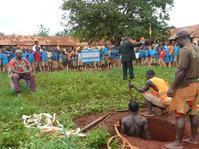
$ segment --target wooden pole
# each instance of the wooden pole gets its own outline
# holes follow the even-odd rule
[[[131,79],[129,79],[129,92],[131,99],[132,100],[133,100],[132,91],[130,86],[131,84]]]
[[[88,130],[92,127],[96,125],[96,124],[100,122],[110,115],[112,113],[108,113],[104,115],[92,122],[84,127],[80,130],[80,134],[82,132],[86,132]]]

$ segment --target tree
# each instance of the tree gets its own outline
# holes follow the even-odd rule
[[[47,27],[43,25],[40,25],[39,28],[39,30],[37,34],[35,35],[40,36],[49,36],[50,32],[50,29]]]
[[[66,36],[67,36],[68,32],[67,28],[66,30],[65,28],[64,30],[56,33],[55,36],[63,36],[61,37]]]
[[[65,0],[62,6],[62,10],[70,12],[69,18],[68,25],[71,26],[75,36],[84,41],[89,41],[105,39],[111,39],[112,41],[116,41],[120,40],[122,36],[130,36],[136,38],[143,36],[150,38],[149,30],[153,31],[152,32],[151,36],[155,38],[162,38],[162,35],[164,35],[167,28],[168,27],[167,22],[169,20],[169,16],[168,12],[173,6],[173,0]]]

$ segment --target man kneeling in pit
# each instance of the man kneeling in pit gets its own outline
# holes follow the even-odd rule
[[[138,103],[134,101],[130,101],[128,105],[129,109],[132,113],[130,115],[123,118],[122,117],[121,124],[121,132],[124,134],[128,135],[128,136],[144,138],[145,139],[151,139],[151,137],[148,128],[147,119],[139,114],[138,113],[139,107]]]

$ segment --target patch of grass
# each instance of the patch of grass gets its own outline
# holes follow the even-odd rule
[[[100,127],[99,129],[89,132],[86,139],[86,142],[89,148],[93,149],[102,148],[105,146],[106,146],[106,144],[108,140],[108,139],[110,136],[109,132],[105,129],[101,128]]]
[[[122,81],[122,73],[121,69],[114,69],[104,72],[68,72],[64,71],[58,72],[42,72],[36,74],[37,89],[37,93],[30,93],[26,88],[22,87],[22,93],[21,97],[16,97],[15,93],[9,88],[9,80],[6,74],[0,74],[0,148],[36,148],[41,146],[43,148],[58,148],[67,144],[73,146],[75,143],[78,149],[79,145],[82,148],[88,148],[86,141],[78,138],[63,141],[58,138],[54,138],[48,141],[48,137],[40,137],[38,130],[24,128],[22,120],[22,115],[28,115],[36,113],[46,112],[52,114],[57,113],[59,119],[65,128],[75,128],[75,125],[72,120],[83,115],[90,113],[103,113],[115,109],[122,109],[127,108],[127,102],[130,98],[128,87],[128,81]],[[174,77],[175,68],[165,68],[155,67],[156,75],[170,82]],[[135,73],[136,79],[133,81],[136,85],[142,87],[145,83],[145,73],[148,68],[144,67],[135,67]],[[133,97],[137,100],[143,100],[143,96],[133,90]],[[23,82],[22,86],[24,86]]]

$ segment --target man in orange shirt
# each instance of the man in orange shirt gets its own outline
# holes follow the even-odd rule
[[[148,70],[146,74],[147,81],[146,84],[143,88],[139,89],[134,85],[129,85],[129,87],[134,88],[138,91],[138,92],[143,93],[147,107],[148,112],[144,115],[147,116],[153,116],[152,109],[153,106],[159,107],[162,111],[162,113],[168,112],[167,111],[167,109],[170,104],[171,100],[171,98],[167,96],[167,92],[169,88],[168,83],[162,79],[157,77],[155,77],[155,73],[154,70]]]

